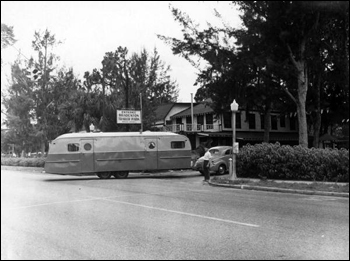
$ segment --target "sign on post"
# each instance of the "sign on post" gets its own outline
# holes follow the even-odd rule
[[[235,141],[233,149],[233,153],[237,154],[238,152],[239,154],[239,144],[240,143],[236,142]]]
[[[117,110],[117,124],[141,124],[141,111],[139,110]]]

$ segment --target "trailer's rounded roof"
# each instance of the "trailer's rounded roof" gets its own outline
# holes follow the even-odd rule
[[[67,138],[83,138],[104,137],[144,137],[165,136],[178,136],[180,135],[175,133],[169,132],[154,132],[146,131],[141,133],[139,132],[100,132],[80,133],[69,133],[58,136],[56,139]]]

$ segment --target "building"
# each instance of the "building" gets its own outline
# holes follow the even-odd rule
[[[153,127],[158,129],[161,130],[166,130],[165,126],[170,125],[172,125],[172,121],[170,117],[174,115],[191,107],[191,103],[170,103],[168,104],[163,104],[157,107],[155,111],[156,116],[156,120],[153,126]]]
[[[214,112],[207,103],[198,103],[193,106],[193,125],[192,122],[192,111],[190,106],[176,113],[169,109],[166,115],[167,119],[163,121],[166,125],[162,128],[172,132],[184,134],[189,137],[193,150],[201,145],[209,146],[232,145],[232,139],[231,112],[229,111],[221,115],[215,115]],[[264,115],[257,111],[251,111],[247,112],[240,109],[236,114],[236,141],[242,146],[248,144],[254,144],[264,142]],[[296,114],[285,115],[278,112],[271,112],[271,129],[269,134],[270,142],[278,142],[282,144],[298,145],[298,126]]]

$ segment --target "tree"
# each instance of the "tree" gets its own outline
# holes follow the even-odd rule
[[[73,103],[72,98],[76,96],[81,84],[75,77],[72,69],[67,70],[63,68],[59,69],[55,75],[53,73],[55,69],[54,63],[57,59],[53,53],[49,53],[49,49],[53,47],[56,43],[55,36],[46,30],[44,34],[35,33],[35,39],[32,44],[38,55],[38,60],[31,59],[24,62],[19,59],[12,67],[12,82],[9,88],[9,94],[4,97],[4,105],[6,109],[7,119],[9,130],[7,137],[8,142],[14,143],[18,149],[21,149],[23,155],[25,151],[29,152],[36,151],[39,147],[43,156],[48,147],[48,141],[55,139],[59,135],[68,132],[72,126],[70,124],[70,119],[65,118],[64,108],[68,107],[69,102]],[[42,76],[35,79],[31,78],[29,72],[35,71],[42,72]]]
[[[79,101],[81,99],[86,95],[82,90],[82,85],[80,80],[75,77],[74,72],[72,68],[68,69],[62,68],[57,72],[57,77],[54,78],[54,82],[52,90],[52,96],[55,97],[54,101],[47,107],[51,110],[49,112],[56,121],[52,126],[52,130],[50,132],[54,137],[72,131],[70,130],[76,131],[82,127],[83,123],[80,116]]]
[[[176,100],[177,96],[177,88],[176,83],[170,80],[169,71],[171,67],[167,66],[161,61],[156,49],[151,57],[144,48],[140,54],[133,53],[129,58],[127,48],[119,47],[115,52],[107,52],[103,58],[101,70],[95,69],[90,73],[86,71],[85,75],[84,87],[88,90],[89,97],[94,99],[97,106],[89,107],[89,113],[87,107],[80,106],[83,112],[96,122],[99,122],[99,128],[105,131],[123,131],[138,130],[140,126],[126,125],[126,126],[116,124],[116,109],[140,109],[140,94],[142,95],[143,107],[143,122],[146,129],[150,127],[153,121],[154,110],[155,106],[161,102],[168,102]]]
[[[310,72],[312,56],[311,55],[317,39],[321,40],[324,35],[320,34],[320,29],[329,26],[329,18],[334,18],[344,9],[339,20],[341,25],[336,30],[343,33],[343,37],[332,37],[331,46],[335,45],[342,48],[344,69],[348,67],[348,3],[336,2],[332,4],[328,2],[262,1],[234,1],[242,13],[241,17],[244,27],[240,29],[235,29],[225,26],[221,29],[210,26],[207,30],[199,31],[190,18],[176,9],[172,8],[173,17],[183,26],[184,40],[180,40],[168,37],[158,36],[172,47],[173,53],[181,55],[198,67],[193,61],[193,57],[199,57],[208,62],[209,67],[201,72],[197,80],[201,85],[195,97],[214,97],[214,107],[227,102],[222,99],[220,104],[215,101],[215,95],[222,97],[225,92],[227,97],[233,94],[240,104],[244,103],[248,109],[250,101],[262,99],[265,104],[261,104],[265,109],[270,107],[271,101],[275,107],[286,102],[286,93],[295,106],[298,114],[299,128],[299,145],[308,146],[307,103],[307,94],[309,87]],[[236,40],[235,47],[228,45],[233,36]],[[264,91],[269,93],[270,100],[264,98]],[[331,5],[331,11],[323,5],[328,3]],[[348,71],[346,71],[343,78],[348,80]],[[348,90],[348,82],[344,88]],[[321,51],[325,54],[326,48]],[[280,91],[284,89],[285,95]],[[248,91],[250,96],[247,101]],[[220,34],[225,36],[220,38]]]
[[[37,134],[41,141],[41,149],[42,155],[45,155],[45,151],[47,150],[49,140],[53,140],[57,134],[55,126],[57,123],[57,115],[50,113],[52,109],[51,106],[56,97],[53,96],[54,80],[54,76],[52,75],[55,69],[55,63],[59,58],[51,51],[56,45],[61,43],[56,41],[55,35],[46,29],[44,32],[40,32],[36,31],[34,34],[34,39],[32,42],[32,47],[37,53],[37,61],[32,58],[30,59],[28,65],[28,69],[32,70],[36,69],[42,73],[42,77],[32,82],[33,82],[33,97],[35,104],[35,113],[37,122],[36,126]]]
[[[280,102],[276,97],[281,98],[281,90],[275,87],[279,85],[279,78],[272,74],[264,53],[266,46],[260,44],[259,49],[254,49],[255,46],[248,46],[251,40],[249,35],[238,32],[230,27],[225,25],[221,28],[213,27],[209,25],[207,29],[200,31],[193,21],[185,14],[173,7],[171,10],[176,21],[180,23],[183,28],[184,41],[159,35],[158,37],[171,46],[173,53],[183,56],[194,66],[200,70],[195,85],[200,85],[195,97],[196,101],[204,101],[209,98],[214,102],[210,105],[218,116],[229,111],[229,106],[233,99],[237,100],[241,107],[245,108],[247,113],[252,109],[257,109],[265,114],[265,141],[269,142],[270,120],[270,111],[277,106]],[[238,43],[238,49],[233,43],[231,39],[234,33],[243,36],[240,38],[244,45]],[[215,16],[222,17],[217,12]],[[199,63],[194,61],[198,57]],[[200,65],[206,63],[204,68]]]
[[[308,146],[307,137],[308,132],[307,125],[307,94],[309,86],[310,68],[311,53],[314,47],[312,43],[322,39],[323,35],[319,33],[321,29],[328,25],[329,18],[335,15],[338,15],[341,9],[348,10],[348,4],[344,4],[340,2],[308,2],[268,1],[256,2],[240,1],[236,2],[243,12],[242,18],[247,28],[246,32],[248,35],[252,28],[258,27],[259,37],[255,40],[256,45],[263,44],[272,48],[265,50],[270,54],[269,58],[271,62],[279,65],[279,67],[289,71],[293,74],[287,75],[288,80],[285,79],[285,91],[296,105],[298,115],[299,127],[299,145]],[[289,76],[294,76],[294,80]],[[296,93],[293,93],[295,87]],[[328,3],[329,5],[323,6]],[[337,39],[333,38],[333,41]]]
[[[11,26],[9,26],[3,23],[1,23],[1,49],[3,49],[14,44],[16,42],[15,37],[13,31],[13,27]]]
[[[34,101],[32,98],[32,92],[25,75],[25,70],[21,69],[19,65],[19,61],[16,61],[11,67],[12,84],[8,90],[8,94],[3,96],[3,100],[2,103],[6,110],[6,118],[4,122],[8,126],[9,130],[5,135],[6,145],[11,144],[15,144],[15,147],[18,153],[21,152],[22,157],[26,151],[31,150],[34,145],[35,147],[35,132],[31,122],[34,117],[33,111],[34,105]]]
[[[153,50],[153,54],[149,54],[144,48],[140,54],[133,53],[130,64],[131,66],[131,79],[132,91],[131,89],[132,105],[135,108],[140,108],[139,96],[141,93],[142,100],[143,118],[144,128],[148,130],[155,121],[155,114],[154,112],[157,106],[165,103],[176,102],[178,95],[178,89],[176,82],[171,80],[169,74],[170,66],[166,66],[164,62],[162,62],[156,49]]]
[[[307,102],[307,109],[310,121],[310,126],[314,137],[313,146],[318,148],[319,142],[319,136],[325,133],[329,132],[330,127],[339,125],[345,119],[349,118],[349,106],[348,102],[349,98],[348,67],[348,57],[346,57],[348,42],[348,37],[346,27],[348,27],[348,16],[329,14],[324,14],[323,25],[317,28],[317,33],[320,37],[312,39],[310,43],[310,54],[308,60],[309,68],[309,82],[310,80]]]
[[[98,121],[99,128],[103,131],[108,131],[117,129],[117,126],[115,122],[116,116],[115,112],[117,108],[129,108],[129,91],[130,87],[129,64],[127,57],[128,49],[119,46],[115,52],[107,52],[102,61],[102,66],[101,70],[93,69],[92,73],[86,72],[84,76],[85,79],[84,84],[87,89],[92,92],[90,96],[96,98],[96,105],[95,109],[86,114],[86,117]],[[126,103],[122,104],[123,100]]]

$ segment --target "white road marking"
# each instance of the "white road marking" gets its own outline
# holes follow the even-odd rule
[[[101,198],[101,200],[111,201],[112,202],[129,205],[145,208],[151,209],[168,212],[171,213],[175,213],[177,214],[190,216],[217,221],[223,222],[230,223],[247,226],[252,227],[260,227],[259,225],[246,223],[238,222],[236,221],[223,219],[212,217],[201,215],[190,213],[179,211],[172,210],[161,208],[144,205],[138,204],[122,201],[114,200],[110,198]]]
[[[305,200],[316,201],[334,201],[339,199],[339,198],[327,196],[322,196],[324,197],[320,196],[321,197],[313,196],[315,197],[311,197],[305,198]]]

